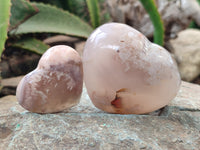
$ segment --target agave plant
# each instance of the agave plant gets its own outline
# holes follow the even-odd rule
[[[35,2],[31,2],[23,0],[1,0],[0,13],[1,14],[0,19],[0,34],[1,32],[0,41],[0,56],[4,48],[4,45],[8,34],[8,37],[15,37],[30,33],[52,33],[65,34],[80,37],[87,38],[93,30],[95,26],[96,27],[100,25],[99,18],[98,0],[87,0],[88,10],[89,10],[91,22],[92,26],[86,22],[82,20],[77,16],[65,10],[63,10],[55,6],[47,4]],[[13,43],[12,42],[12,46],[18,47],[32,51],[36,53],[41,54],[49,47],[41,41],[32,37],[28,38],[21,38]]]
[[[67,0],[69,1],[57,0],[54,1],[42,0],[49,3],[42,3],[25,0],[0,0],[1,5],[0,6],[0,56],[2,52],[7,38],[20,37],[13,41],[10,45],[15,47],[19,47],[39,54],[43,54],[48,47],[48,46],[38,39],[32,37],[26,38],[20,35],[25,35],[29,33],[49,33],[66,34],[71,36],[75,36],[79,37],[86,38],[90,35],[92,31],[102,23],[101,20],[99,5],[99,1],[103,0]],[[163,25],[155,4],[154,0],[140,0],[149,14],[155,28],[154,38],[154,42],[161,45],[163,44],[164,32]],[[85,8],[86,7],[87,11],[79,9],[84,3]],[[89,21],[87,18],[84,12],[89,12]]]

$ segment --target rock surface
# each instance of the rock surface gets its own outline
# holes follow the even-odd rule
[[[178,64],[180,73],[183,80],[187,81],[191,81],[198,77],[200,74],[200,35],[200,31],[196,29],[189,29],[182,31],[179,34],[178,32],[178,37],[175,39],[170,40],[170,42],[174,50],[174,54]]]
[[[166,31],[166,36],[168,37],[172,37],[176,36],[176,33],[186,28],[187,28],[191,21],[191,20],[195,20],[196,23],[200,25],[200,7],[196,0],[156,0],[156,5],[157,3],[159,13],[160,13],[163,20]],[[106,1],[108,6],[108,11],[110,12],[111,16],[115,22],[120,22],[128,24],[132,26],[143,33],[143,34],[149,38],[151,38],[153,35],[154,28],[151,22],[148,14],[147,14],[139,0],[109,0],[111,1]]]
[[[15,77],[3,79],[1,80],[1,84],[2,88],[0,88],[0,97],[8,95],[15,95],[16,91],[16,88],[19,82],[23,77],[24,76],[17,76],[19,77]]]
[[[86,41],[82,41],[75,43],[75,50],[80,54],[78,55],[82,56],[83,51]]]
[[[32,53],[28,51],[23,50],[15,48],[8,48],[3,51],[2,58],[0,63],[1,77],[4,78],[9,78],[14,76],[18,76],[26,74],[33,70],[37,65],[40,58],[40,55]]]
[[[2,86],[6,87],[10,86],[13,87],[17,87],[17,86],[20,81],[24,76],[17,76],[19,77],[14,77],[10,78],[2,79]]]
[[[166,149],[198,150],[200,146],[200,86],[184,82],[183,82],[179,93],[176,98],[172,101],[170,105],[166,107],[159,116],[154,113],[147,115],[123,115],[109,114],[95,108],[92,104],[88,96],[85,88],[84,88],[80,104],[74,107],[67,112],[52,114],[48,114],[42,115],[29,112],[20,107],[16,100],[16,96],[7,96],[0,99],[0,149],[18,150],[29,149],[27,150],[38,149],[46,150],[49,149],[88,149],[101,150],[120,149],[124,150],[131,149],[161,150]]]

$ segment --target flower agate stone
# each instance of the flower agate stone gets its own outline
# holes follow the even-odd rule
[[[175,61],[171,57],[169,52],[162,47],[152,43],[142,34],[138,31],[127,25],[118,23],[110,23],[102,25],[91,34],[86,43],[83,54],[83,59],[84,79],[88,93],[93,103],[96,107],[109,113],[132,114],[142,114],[151,112],[163,107],[169,103],[176,95],[179,89],[181,80]]]
[[[59,112],[69,108],[77,104],[79,101],[81,95],[83,82],[83,74],[82,63],[81,59],[79,55],[75,50],[70,47],[62,45],[58,45],[60,46],[55,46],[47,50],[41,58],[36,69],[25,76],[20,82],[17,88],[16,96],[20,105],[26,109],[32,112],[41,113],[50,113]]]

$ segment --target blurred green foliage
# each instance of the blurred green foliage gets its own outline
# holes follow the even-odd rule
[[[0,42],[0,56],[3,50],[5,42],[7,38],[7,33],[9,39],[12,38],[12,44],[8,44],[8,45],[21,48],[40,54],[44,53],[44,48],[49,47],[37,39],[33,37],[27,39],[27,37],[20,35],[25,35],[31,33],[50,33],[65,34],[78,37],[87,38],[94,29],[96,27],[100,25],[100,13],[99,9],[99,4],[97,0],[93,1],[79,0],[43,0],[39,1],[15,0],[11,0],[12,6],[9,0],[1,0],[0,11],[0,26],[1,39]],[[38,44],[38,50],[33,46]],[[91,25],[89,24],[91,21]]]
[[[193,28],[200,29],[200,25],[199,27],[195,21],[192,21],[189,26],[189,28]],[[200,0],[197,0],[197,1],[199,4],[200,6]]]
[[[93,27],[94,28],[98,27],[100,24],[100,13],[99,9],[98,0],[86,0],[88,8],[88,9],[90,16],[91,23]]]
[[[104,4],[105,0],[11,0],[12,7],[9,0],[0,0],[0,32],[2,36],[0,36],[0,56],[1,54],[8,34],[8,39],[12,39],[12,43],[6,45],[19,47],[36,53],[40,54],[44,53],[44,48],[49,47],[40,41],[33,36],[35,34],[31,34],[32,37],[29,37],[31,33],[35,33],[39,34],[48,33],[65,34],[78,37],[87,38],[94,29],[100,25],[104,23],[109,21],[110,17],[108,12],[101,13],[102,7],[106,7],[102,4]],[[155,29],[154,38],[154,42],[158,44],[163,45],[164,34],[164,30],[162,21],[160,16],[157,10],[154,0],[140,0],[146,10],[149,14]],[[11,16],[9,18],[9,12],[11,12]],[[34,45],[38,45],[38,47],[34,47]]]
[[[144,7],[148,13],[149,15],[151,20],[154,27],[154,43],[158,44],[162,46],[164,43],[164,26],[160,15],[158,11],[154,0],[140,0]]]
[[[1,54],[4,48],[4,44],[6,40],[7,36],[7,32],[9,23],[10,7],[11,5],[10,0],[0,0],[0,57],[1,55]]]
[[[38,12],[34,15],[22,23],[16,28],[9,32],[11,36],[12,35],[18,35],[30,33],[58,33],[71,35],[80,37],[87,38],[93,30],[93,28],[88,24],[82,20],[78,17],[72,14],[67,11],[64,11],[54,6],[41,3],[37,3],[33,2],[34,3],[30,3],[37,8]]]

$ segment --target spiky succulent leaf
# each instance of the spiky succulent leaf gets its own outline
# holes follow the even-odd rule
[[[10,0],[0,0],[0,57],[2,53],[4,48],[5,42],[7,38],[7,31],[9,24],[9,20],[10,10],[11,4]]]
[[[91,26],[90,26],[86,23],[76,16],[66,11],[64,11],[58,8],[46,4],[38,3],[31,3],[34,4],[39,10],[39,12],[20,25],[15,29],[10,32],[10,34],[16,34],[14,35],[29,33],[39,33],[44,32],[59,33],[82,37],[87,38],[93,30]]]
[[[158,11],[154,0],[140,0],[140,1],[143,5],[143,6],[148,13],[153,24],[154,28],[154,43],[161,45],[165,44],[164,43],[164,26],[160,15]]]
[[[38,10],[35,6],[28,2],[24,0],[11,0],[12,5],[11,10],[10,24],[9,29],[10,30],[17,27],[19,25],[35,14],[39,11]]]
[[[38,54],[42,54],[50,47],[41,41],[31,37],[32,38],[23,38],[17,41],[12,43],[12,46],[22,48],[20,49],[24,49]]]
[[[100,13],[99,9],[98,0],[86,0],[89,12],[91,23],[93,27],[94,28],[98,27],[100,24]]]

